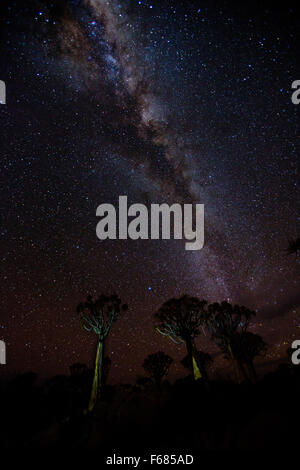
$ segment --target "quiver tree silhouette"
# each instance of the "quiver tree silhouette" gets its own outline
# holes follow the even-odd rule
[[[205,316],[205,308],[208,303],[204,300],[200,301],[198,298],[185,295],[177,299],[173,298],[164,303],[155,314],[155,318],[158,320],[159,324],[156,328],[159,333],[170,338],[174,342],[178,344],[182,341],[186,346],[191,368],[193,371],[194,380],[203,379],[205,382],[205,377],[201,368],[201,364],[198,363],[196,357],[195,339],[200,333],[201,328],[203,328]]]
[[[120,315],[120,313],[128,308],[126,304],[121,305],[121,299],[116,294],[109,296],[101,295],[94,301],[91,296],[88,296],[86,302],[80,303],[77,307],[77,312],[81,314],[82,327],[87,331],[93,331],[97,336],[97,348],[95,366],[94,377],[90,399],[87,411],[92,411],[97,402],[100,398],[101,392],[102,375],[103,367],[103,353],[105,340],[109,333],[113,323],[117,320]]]
[[[156,352],[147,356],[143,363],[143,367],[157,385],[159,387],[164,376],[166,376],[173,361],[173,359],[168,355],[161,351]]]
[[[261,336],[248,331],[243,331],[245,332],[235,334],[232,340],[231,345],[232,350],[234,355],[238,360],[243,370],[244,377],[252,382],[255,382],[257,377],[254,365],[254,361],[255,357],[265,355],[267,349],[267,345],[264,341]],[[227,358],[231,359],[228,354],[227,353]]]
[[[300,237],[296,237],[298,238],[288,240],[287,254],[296,254],[297,257],[298,253],[299,251],[300,253]]]
[[[212,339],[224,354],[226,358],[230,358],[233,364],[237,382],[239,383],[248,378],[247,377],[239,352],[240,350],[237,345],[238,343],[237,338],[241,338],[237,335],[245,335],[251,318],[255,315],[255,312],[250,310],[246,307],[237,305],[233,306],[225,301],[221,303],[214,303],[209,305],[207,311],[206,322],[207,330],[211,333]]]
[[[196,350],[194,352],[197,363],[200,364],[202,374],[206,381],[208,378],[207,369],[210,364],[212,364],[213,360],[210,354],[202,351]],[[190,360],[188,355],[186,355],[181,361],[182,366],[189,370],[191,372],[193,372],[193,369],[192,369]]]

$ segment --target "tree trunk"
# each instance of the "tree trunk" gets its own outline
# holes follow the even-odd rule
[[[158,378],[158,376],[154,378],[155,382],[156,385],[159,390],[161,389],[162,378],[160,375]]]
[[[190,359],[190,364],[193,375],[195,381],[200,379],[203,378],[200,368],[195,357],[195,347],[192,339],[188,338],[186,341],[186,345],[189,359]]]
[[[103,350],[104,342],[99,339],[98,341],[96,357],[95,366],[94,377],[92,387],[91,395],[88,407],[88,411],[91,412],[100,398],[101,390],[102,367],[103,357]]]

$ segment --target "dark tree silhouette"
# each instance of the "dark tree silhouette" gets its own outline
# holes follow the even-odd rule
[[[94,379],[92,389],[90,401],[88,407],[88,411],[92,411],[95,405],[100,398],[103,366],[103,357],[104,343],[113,323],[117,320],[122,310],[127,310],[127,304],[121,305],[121,299],[116,295],[107,296],[105,295],[101,295],[94,301],[91,296],[88,296],[86,302],[80,303],[77,307],[77,312],[81,314],[81,317],[83,328],[88,331],[93,331],[98,336],[97,345],[97,351],[96,355]]]
[[[248,331],[241,332],[243,333],[238,333],[233,337],[231,345],[234,356],[237,358],[242,366],[245,377],[254,383],[256,380],[256,373],[253,362],[256,356],[263,356],[266,352],[267,346],[261,336]]]
[[[167,375],[170,367],[173,361],[173,359],[168,355],[161,351],[151,354],[145,359],[143,363],[143,367],[145,370],[155,382],[159,387],[163,378],[163,377]]]
[[[201,365],[201,371],[205,379],[208,380],[207,368],[213,361],[213,360],[210,354],[202,351],[196,350],[194,352],[197,363]],[[187,369],[191,372],[193,372],[193,369],[192,369],[188,354],[181,360],[181,364]]]
[[[158,320],[159,324],[156,329],[159,333],[170,338],[173,342],[178,343],[183,342],[186,346],[191,368],[193,371],[194,379],[197,380],[201,378],[205,381],[201,368],[201,364],[198,364],[195,355],[196,348],[194,343],[195,339],[200,333],[201,328],[203,327],[205,316],[205,308],[208,303],[204,300],[200,301],[198,298],[185,295],[177,299],[175,298],[169,300],[163,304],[161,308],[156,312],[155,317]]]
[[[147,376],[148,377],[143,376],[139,376],[136,382],[139,387],[144,388],[148,386],[148,385],[153,383],[151,378]]]
[[[207,312],[206,323],[208,330],[212,334],[212,339],[222,351],[226,357],[231,359],[234,367],[237,381],[240,382],[247,377],[241,360],[237,352],[237,334],[244,334],[247,330],[250,320],[256,313],[245,307],[237,305],[233,306],[229,302],[223,301],[225,302],[209,304]]]
[[[296,254],[297,257],[299,250],[300,252],[300,237],[296,237],[298,238],[288,240],[288,246],[287,250],[286,250],[288,254]]]

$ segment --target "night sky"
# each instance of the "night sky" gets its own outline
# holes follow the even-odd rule
[[[0,105],[1,133],[1,294],[0,336],[7,344],[7,366],[1,366],[1,374],[33,370],[44,376],[66,372],[74,361],[93,365],[96,336],[81,329],[75,306],[89,295],[116,292],[130,308],[113,327],[108,341],[107,354],[112,358],[111,381],[134,381],[143,371],[141,365],[147,354],[163,350],[179,361],[185,354],[184,345],[175,345],[154,331],[153,314],[165,300],[185,293],[212,301],[228,300],[258,310],[251,329],[263,336],[270,347],[261,367],[271,368],[299,334],[299,260],[285,252],[289,239],[299,235],[299,192],[297,168],[299,159],[299,107],[291,103],[291,83],[299,78],[299,17],[290,2],[281,2],[281,10],[270,3],[252,1],[249,6],[217,1],[149,1],[59,0],[51,2],[39,1],[1,2],[1,54],[0,79],[6,81],[7,105]],[[111,203],[118,207],[118,195],[128,195],[128,203],[205,203],[205,247],[199,251],[185,251],[183,242],[176,240],[99,240],[96,236],[96,209],[99,204]],[[225,374],[225,361],[215,354],[214,374]],[[206,350],[217,351],[207,337],[198,337],[197,346]],[[181,364],[171,366],[170,379],[186,374]]]

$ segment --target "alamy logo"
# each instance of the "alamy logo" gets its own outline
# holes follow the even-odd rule
[[[4,81],[0,80],[0,104],[6,104],[6,86]]]
[[[98,222],[96,229],[97,237],[102,240],[109,239],[125,239],[129,238],[133,240],[142,239],[171,239],[171,216],[173,216],[173,239],[186,239],[185,250],[199,250],[203,248],[204,242],[204,204],[195,204],[195,220],[193,220],[193,205],[175,203],[170,206],[166,203],[160,204],[151,204],[150,212],[144,204],[134,204],[127,208],[127,196],[119,196],[118,223],[118,237],[117,234],[117,212],[114,206],[106,203],[98,206],[96,215],[103,218]],[[133,218],[128,224],[128,216]]]
[[[4,341],[0,340],[0,364],[6,364],[6,346]]]
[[[296,350],[292,353],[291,359],[293,364],[295,365],[299,365],[300,363],[300,340],[294,340],[292,344],[291,348]]]

